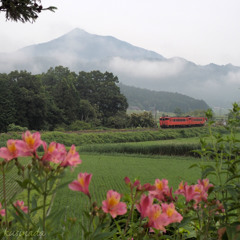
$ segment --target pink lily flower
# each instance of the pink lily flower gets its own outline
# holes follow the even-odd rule
[[[62,161],[61,166],[65,167],[68,166],[75,167],[77,165],[82,163],[82,159],[81,161],[79,154],[76,150],[76,149],[75,145],[72,145],[64,160]]]
[[[176,211],[175,206],[173,203],[168,204],[162,203],[162,212],[166,214],[168,218],[169,224],[172,223],[177,222],[181,222],[183,218],[181,214]]]
[[[121,195],[117,192],[112,190],[109,190],[107,193],[107,199],[102,202],[102,210],[106,213],[110,213],[113,219],[114,218],[118,215],[123,215],[127,212],[127,208],[126,203],[122,202],[120,202]]]
[[[49,161],[58,164],[62,162],[65,158],[67,154],[67,152],[64,145],[59,143],[53,142],[50,143],[48,149],[46,142],[42,142],[44,149],[45,152],[42,158],[43,161]]]
[[[197,184],[193,186],[194,188],[194,190],[195,194],[193,198],[196,202],[197,203],[201,202],[202,201],[206,201],[208,196],[207,192],[205,191],[204,186],[200,184]]]
[[[183,182],[183,180],[179,185],[178,189],[173,193],[178,195],[180,194],[183,195],[185,194],[185,187],[187,184],[187,183],[186,181],[184,185]]]
[[[19,157],[32,155],[30,153],[26,153],[25,150],[25,143],[21,140],[15,140],[11,139],[7,141],[7,147],[4,147],[0,148],[0,157],[6,159],[4,160],[9,161],[13,159]]]
[[[78,175],[78,179],[73,181],[73,182],[68,185],[71,190],[76,191],[80,191],[87,195],[90,199],[91,197],[89,191],[89,186],[92,176],[92,174],[84,173],[79,173]]]
[[[0,202],[0,214],[1,216],[5,216],[6,212],[5,214],[5,209],[2,209],[2,204]]]
[[[173,192],[178,195],[180,195],[178,194],[185,196],[186,200],[186,202],[191,202],[189,201],[193,200],[196,195],[199,195],[199,193],[194,190],[194,186],[196,185],[187,185],[187,184],[186,182],[183,186],[183,182],[181,182],[177,191]]]
[[[160,230],[164,232],[166,232],[165,225],[166,227],[169,223],[169,220],[167,215],[162,213],[162,209],[161,209],[160,205],[156,204],[154,204],[150,206],[147,216],[149,219],[148,226],[150,227],[150,231],[153,232],[152,228],[154,228]]]
[[[156,178],[155,183],[156,190],[152,191],[149,192],[151,196],[152,196],[160,201],[166,201],[166,197],[168,196],[171,197],[171,192],[168,186],[168,180],[166,179],[161,179],[163,180],[157,179]]]
[[[137,187],[137,191],[155,191],[156,190],[156,186],[154,185],[149,184],[151,183],[147,183],[142,186],[141,184]]]
[[[22,138],[25,143],[26,143],[26,152],[30,152],[35,154],[37,149],[42,143],[41,136],[39,132],[38,132],[31,134],[31,132],[30,131],[26,131],[26,132],[22,134]]]
[[[20,210],[21,210],[25,213],[27,214],[28,212],[28,207],[26,206],[24,206],[24,202],[19,200],[17,200],[14,204],[14,206]]]
[[[204,191],[206,191],[206,192],[210,189],[208,188],[214,187],[214,185],[209,183],[209,179],[201,179],[203,180],[199,179],[198,182],[198,184],[202,185],[204,187]]]
[[[148,216],[148,214],[149,210],[153,203],[153,198],[151,196],[147,196],[144,194],[142,194],[141,199],[139,204],[136,204],[136,206],[137,210],[141,213],[141,217],[144,218]]]

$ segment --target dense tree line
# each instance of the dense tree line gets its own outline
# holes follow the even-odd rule
[[[114,127],[122,127],[127,124],[122,121],[120,125],[115,119],[120,117],[127,119],[126,111],[128,106],[125,96],[121,94],[118,85],[118,78],[109,72],[102,73],[98,71],[86,72],[80,72],[77,74],[62,66],[57,66],[59,67],[51,68],[45,73],[35,75],[25,71],[14,71],[8,74],[0,74],[0,132],[7,131],[8,124],[14,124],[36,130],[52,130],[60,126],[65,127],[75,123],[84,121],[91,126],[98,126],[98,125]]]

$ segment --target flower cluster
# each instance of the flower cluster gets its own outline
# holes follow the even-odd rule
[[[149,227],[161,230],[166,232],[165,226],[169,225],[170,223],[179,222],[184,218],[176,211],[174,203],[178,199],[177,195],[183,195],[185,198],[187,204],[191,201],[194,203],[194,208],[200,207],[199,203],[208,203],[208,193],[209,189],[214,186],[208,182],[210,181],[207,179],[198,180],[198,183],[194,185],[183,184],[183,182],[180,183],[178,189],[173,193],[173,189],[168,187],[168,179],[155,179],[155,190],[150,190],[148,195],[143,194],[141,197],[140,203],[136,205],[137,209],[140,213],[142,218],[148,217],[149,220],[148,225]],[[224,212],[223,205],[218,201],[213,205],[217,207],[213,210],[215,215],[220,213],[218,212]],[[154,204],[154,200],[158,204]]]
[[[193,185],[189,185],[188,186],[187,181],[184,185],[182,181],[179,185],[179,188],[175,192],[176,195],[181,195],[185,196],[186,200],[186,202],[190,202],[192,200],[196,201],[195,202],[195,206],[196,208],[201,201],[205,201],[206,203],[208,196],[208,190],[214,186],[208,182],[210,181],[208,179],[204,179],[202,180],[198,180],[198,184]]]
[[[208,204],[212,206],[210,214],[216,215],[224,211],[223,206],[218,200],[212,201],[208,200],[208,195],[209,189],[213,188],[213,185],[209,183],[209,179],[198,180],[198,183],[194,185],[189,185],[186,183],[181,182],[177,190],[173,194],[173,189],[168,186],[168,179],[156,179],[154,186],[148,183],[141,185],[140,181],[136,179],[133,183],[127,176],[124,180],[129,187],[131,192],[131,201],[132,205],[128,210],[128,206],[124,201],[120,202],[122,195],[114,190],[108,190],[106,200],[102,201],[102,206],[99,208],[94,205],[95,210],[110,214],[113,219],[120,215],[128,214],[129,217],[136,209],[140,215],[140,222],[144,222],[143,227],[147,229],[151,232],[158,230],[163,233],[167,231],[166,227],[173,223],[180,223],[183,219],[183,217],[177,209],[176,204],[178,200],[178,195],[183,195],[185,198],[186,206],[188,205],[193,206],[193,210],[201,207],[201,204]],[[78,179],[69,184],[69,189],[82,192],[88,196],[91,201],[89,189],[89,185],[93,174],[83,173],[79,173]],[[183,209],[180,209],[181,213],[183,213]]]
[[[51,142],[48,147],[46,142],[41,140],[40,132],[32,133],[30,131],[26,131],[26,132],[22,134],[22,140],[15,140],[11,139],[7,141],[7,147],[0,148],[0,158],[4,158],[7,162],[13,159],[20,157],[31,156],[36,157],[39,161],[46,162],[50,162],[58,164],[62,167],[66,167],[69,166],[74,167],[82,162],[78,153],[74,145],[73,144],[67,153],[65,146],[61,144],[55,142]],[[42,145],[44,149],[44,154],[41,158],[37,154],[37,149]]]
[[[52,142],[48,145],[45,141],[42,140],[39,132],[32,133],[28,131],[22,134],[22,139],[9,139],[7,142],[7,147],[0,147],[0,158],[4,158],[4,161],[0,163],[0,169],[3,174],[3,208],[0,202],[0,215],[6,220],[2,223],[8,228],[11,221],[9,223],[8,212],[9,214],[8,206],[9,200],[7,199],[6,188],[5,173],[11,161],[15,161],[15,164],[18,168],[19,172],[23,177],[22,181],[17,181],[22,188],[27,190],[27,206],[25,206],[23,201],[19,200],[13,203],[13,205],[16,211],[16,215],[21,218],[26,218],[27,224],[27,231],[30,230],[30,220],[31,216],[35,210],[31,209],[30,202],[31,192],[34,188],[43,200],[42,207],[40,206],[36,207],[36,209],[42,209],[42,222],[41,222],[43,231],[45,231],[46,225],[47,202],[47,197],[55,191],[57,187],[57,182],[61,177],[66,167],[74,168],[75,167],[82,162],[79,155],[74,145],[72,145],[68,152],[63,144]],[[27,165],[27,168],[20,163],[17,159],[21,157],[31,157],[32,162]],[[40,146],[44,151],[41,157],[38,155]],[[26,168],[27,170],[27,177],[23,175]],[[34,201],[36,206],[37,204],[36,199]],[[24,214],[18,214],[22,212]],[[81,183],[82,180],[78,181]]]
[[[154,198],[150,196],[152,195],[146,196],[144,193],[141,198],[140,203],[136,205],[137,210],[140,212],[142,218],[148,217],[147,218],[149,219],[148,226],[148,227],[157,229],[166,232],[165,226],[175,222],[181,222],[183,218],[180,214],[176,211],[175,206],[173,203],[168,204],[166,203],[161,203],[161,206],[158,202],[154,204]]]

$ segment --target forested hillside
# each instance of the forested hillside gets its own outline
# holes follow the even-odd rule
[[[118,84],[121,90],[121,93],[125,95],[127,99],[130,108],[138,108],[142,110],[156,110],[166,112],[173,112],[177,109],[184,113],[189,112],[196,110],[206,110],[210,107],[202,100],[198,100],[182,94],[160,91],[154,91],[146,89],[139,88],[127,86],[122,84]]]
[[[111,118],[118,114],[125,116],[128,105],[125,96],[120,93],[120,88],[116,85],[118,82],[118,78],[109,72],[102,73],[98,71],[86,72],[80,72],[77,74],[61,66],[50,69],[45,73],[34,75],[29,72],[23,71],[15,71],[8,74],[0,74],[0,132],[6,131],[9,124],[15,124],[29,129],[40,130],[52,130],[59,126],[70,125],[79,120],[96,126],[100,125],[104,126],[108,125]]]

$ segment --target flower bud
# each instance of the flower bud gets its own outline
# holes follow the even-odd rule
[[[128,178],[130,177],[125,177],[124,180],[127,185],[131,183],[130,179]]]

